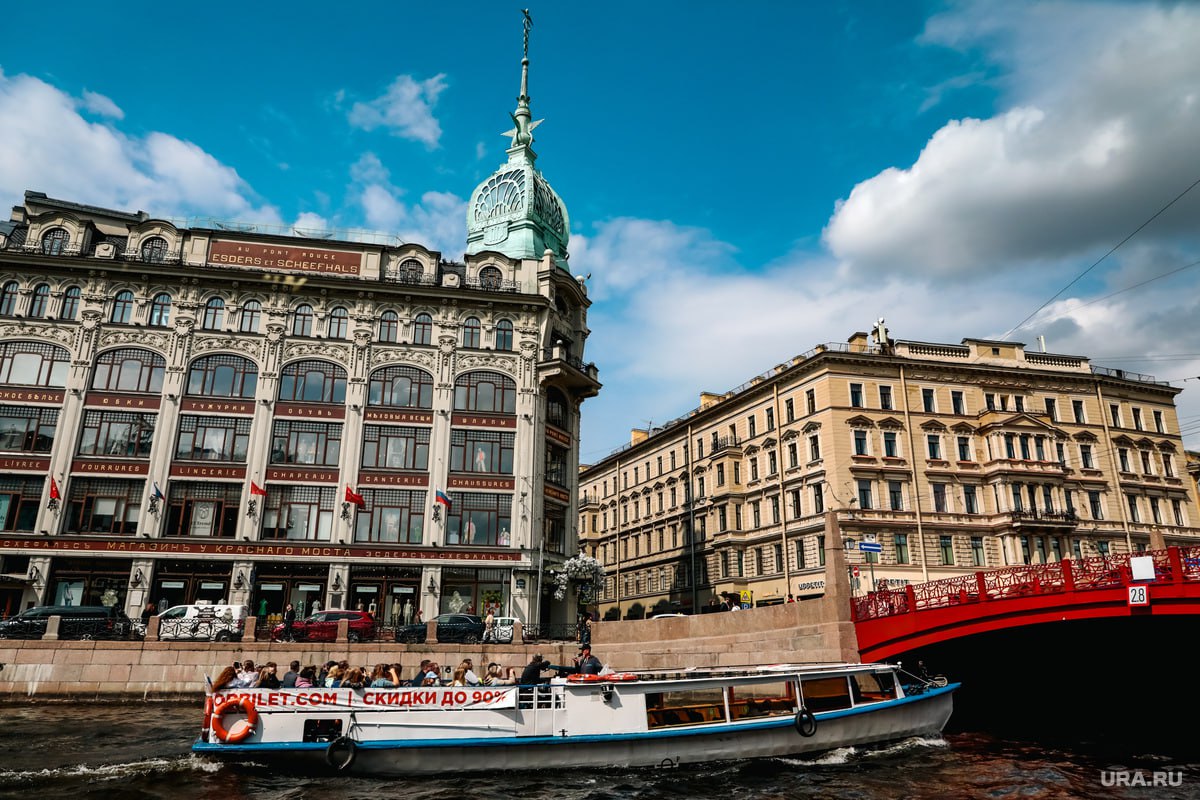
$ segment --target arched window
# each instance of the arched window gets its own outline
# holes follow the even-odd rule
[[[60,318],[66,320],[75,320],[78,314],[81,296],[81,289],[75,285],[65,290],[62,303]]]
[[[151,306],[149,323],[151,326],[166,327],[170,325],[170,316],[172,301],[171,295],[165,293],[160,293],[153,298]]]
[[[149,263],[163,263],[166,259],[168,247],[167,241],[162,237],[156,236],[144,240],[141,245],[141,261]]]
[[[297,336],[311,336],[312,332],[314,316],[313,310],[310,305],[304,304],[297,307],[293,313],[293,317],[291,333]]]
[[[462,347],[479,349],[480,344],[480,332],[481,328],[479,319],[474,317],[468,317],[463,323]]]
[[[186,393],[192,396],[219,397],[253,399],[256,390],[257,376],[257,367],[253,362],[239,356],[227,354],[215,354],[198,359],[193,362],[189,371]]]
[[[329,319],[328,338],[333,339],[346,339],[348,331],[348,313],[346,308],[342,307],[336,307],[330,311]]]
[[[368,405],[431,409],[433,381],[430,374],[413,367],[396,365],[375,371],[370,378],[368,390]]]
[[[547,390],[546,405],[548,422],[561,428],[569,430],[568,404],[565,397],[561,391],[552,387]]]
[[[432,319],[429,314],[424,313],[416,315],[413,325],[413,344],[424,345],[430,345],[432,337]]]
[[[9,281],[4,284],[0,291],[0,315],[9,316],[15,314],[17,299],[19,295],[19,284],[15,281]]]
[[[408,259],[401,263],[399,270],[399,277],[401,282],[408,283],[419,284],[424,274],[424,269],[421,263],[414,259]]]
[[[50,387],[55,388],[65,387],[70,363],[70,353],[64,348],[42,342],[8,341],[0,343],[0,384]]]
[[[132,291],[124,290],[117,294],[114,300],[112,309],[111,322],[119,324],[127,324],[131,321],[134,303],[134,296]]]
[[[43,283],[36,286],[32,295],[29,309],[28,316],[32,318],[41,318],[45,316],[47,309],[50,292],[50,288],[48,284]]]
[[[257,333],[258,331],[262,310],[262,306],[260,302],[255,300],[250,300],[243,304],[240,316],[239,331],[245,333]]]
[[[512,379],[499,373],[484,371],[469,372],[458,378],[455,385],[454,410],[510,414],[515,413],[516,384]]]
[[[124,348],[105,352],[97,357],[91,386],[93,390],[149,393],[161,393],[165,368],[165,359],[157,353],[137,348]]]
[[[279,401],[286,402],[331,403],[340,404],[345,403],[346,385],[346,370],[336,364],[317,360],[306,360],[284,366],[280,378]]]
[[[43,254],[50,255],[61,255],[66,249],[69,243],[69,234],[67,230],[60,227],[48,231],[42,236],[41,243],[41,249]]]
[[[496,340],[495,349],[499,351],[511,351],[513,348],[513,325],[511,321],[507,320],[500,320],[496,326]]]
[[[489,265],[480,270],[479,275],[479,283],[481,288],[494,290],[502,288],[503,278],[503,274],[499,268]]]
[[[225,303],[222,298],[215,297],[209,299],[206,303],[201,328],[207,330],[222,330],[224,317]]]
[[[395,343],[398,341],[399,326],[399,318],[397,313],[393,311],[385,311],[380,318],[378,338],[380,342]]]

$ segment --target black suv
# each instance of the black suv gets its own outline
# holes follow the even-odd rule
[[[132,629],[131,619],[118,607],[94,606],[74,606],[52,605],[32,608],[6,620],[0,620],[0,638],[19,639],[40,639],[46,633],[49,617],[60,616],[59,639],[121,639],[130,637]]]
[[[481,617],[475,615],[450,613],[437,616],[433,620],[436,624],[436,635],[439,643],[444,642],[477,643],[483,640],[485,625]],[[426,642],[427,628],[425,622],[400,627],[396,629],[395,640],[399,643],[422,643]]]

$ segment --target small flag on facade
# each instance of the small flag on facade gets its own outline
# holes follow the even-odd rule
[[[448,495],[440,490],[437,490],[435,497],[436,502],[446,506],[449,511],[451,505],[451,500]]]
[[[253,481],[251,481],[251,486],[250,490],[252,496],[266,496],[267,492],[265,488],[261,487]]]
[[[166,498],[156,481],[153,484],[153,492],[152,496],[156,499],[160,500]]]
[[[51,475],[50,486],[50,500],[57,500],[61,497],[58,485],[55,479]]]
[[[354,492],[347,484],[346,488],[345,501],[351,503],[360,508],[365,507],[365,500],[362,494]]]

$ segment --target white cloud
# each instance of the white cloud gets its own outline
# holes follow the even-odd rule
[[[989,57],[1010,70],[1002,80],[1013,106],[991,118],[953,120],[936,132],[911,167],[891,168],[857,185],[837,208],[825,231],[825,243],[851,270],[865,274],[935,275],[962,278],[1105,251],[1188,185],[1192,177],[1179,167],[1200,162],[1200,7],[1063,2],[1031,5],[1020,14],[994,4],[976,4],[929,21],[925,41],[960,48],[983,46]],[[1165,215],[1141,236],[1196,235],[1188,214]]]
[[[408,204],[403,201],[404,190],[390,183],[390,173],[375,153],[364,153],[351,168],[352,185],[349,193],[361,207],[368,227],[395,235],[406,241],[411,241],[440,252],[448,258],[456,258],[462,254],[466,238],[466,200],[447,192],[425,192],[417,203]]]
[[[163,133],[153,132],[141,137],[125,134],[109,123],[91,122],[83,118],[77,109],[85,103],[36,78],[25,75],[8,77],[0,73],[0,128],[5,144],[0,150],[0,195],[15,201],[27,189],[43,191],[51,196],[124,210],[145,210],[160,216],[202,214],[250,222],[280,223],[278,211],[269,205],[257,205],[252,191],[232,167],[224,165],[197,145]]]
[[[111,99],[104,95],[85,90],[81,99],[81,105],[85,110],[98,115],[120,120],[124,118],[124,113]]]
[[[432,113],[439,96],[446,87],[445,74],[440,74],[423,81],[418,81],[410,75],[399,75],[383,95],[371,101],[354,103],[348,115],[351,124],[369,131],[379,127],[385,127],[395,136],[421,142],[431,149],[437,146],[441,133],[440,125]]]

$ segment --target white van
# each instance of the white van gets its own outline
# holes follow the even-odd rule
[[[245,605],[209,604],[175,605],[159,615],[159,639],[165,641],[189,640],[194,641],[241,641],[248,609]]]

